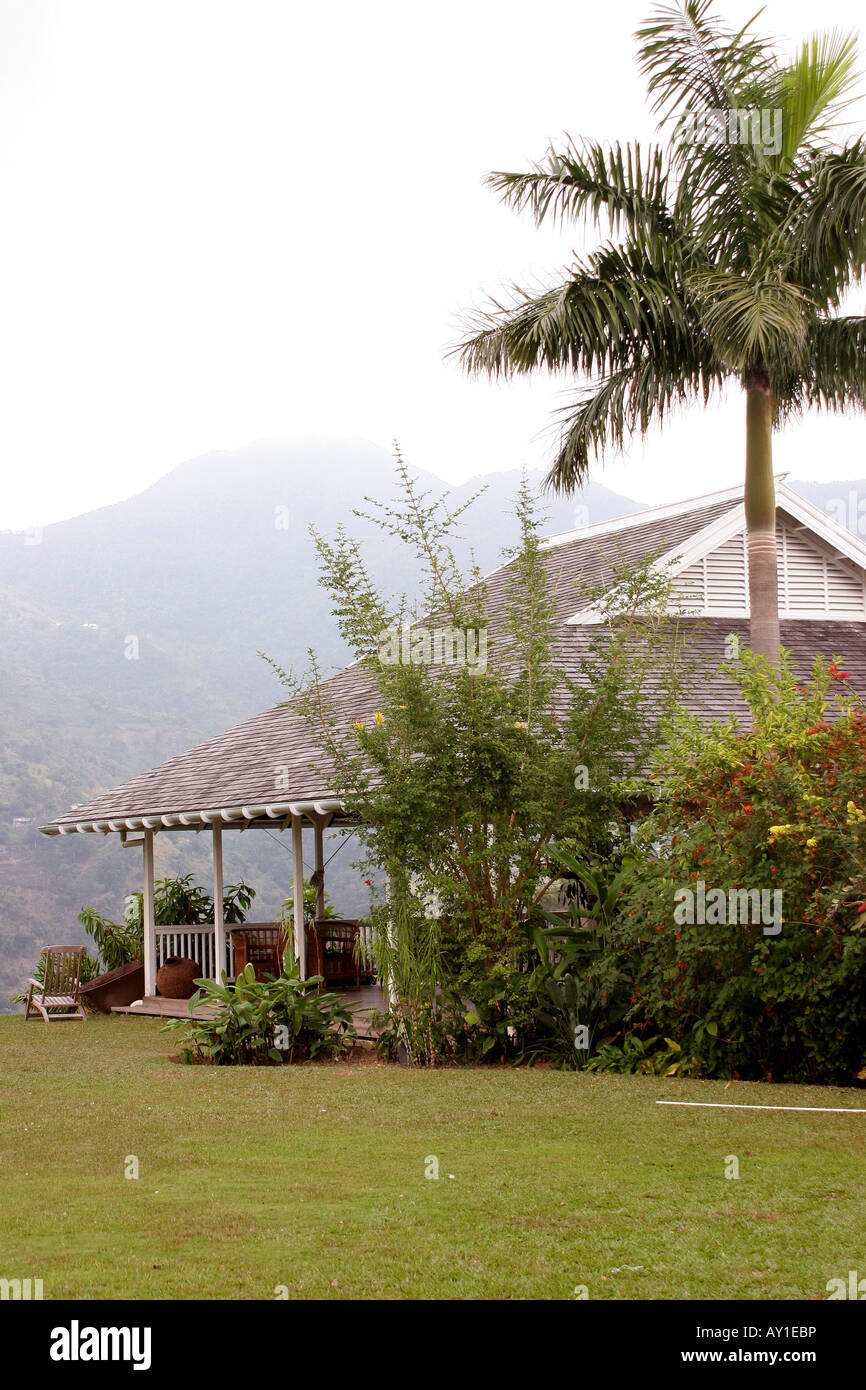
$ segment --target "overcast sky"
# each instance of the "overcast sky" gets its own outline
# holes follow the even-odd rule
[[[460,312],[509,281],[539,282],[565,264],[576,238],[544,230],[500,207],[481,182],[487,169],[523,167],[564,131],[606,139],[653,134],[633,56],[632,32],[650,8],[649,0],[583,4],[546,0],[442,0],[436,5],[280,0],[0,0],[0,275],[0,527],[46,523],[135,493],[187,457],[268,436],[361,435],[386,445],[397,435],[409,460],[455,482],[493,469],[543,465],[552,450],[547,424],[565,386],[547,381],[499,386],[464,379],[442,354],[458,333]],[[743,475],[743,403],[738,399],[710,415],[693,411],[593,476],[640,501],[663,501],[733,483]],[[815,419],[784,433],[777,442],[776,466],[809,478],[866,477],[866,420]],[[862,7],[851,0],[770,0],[763,25],[793,41],[820,27],[856,27]],[[751,14],[754,1],[721,0],[721,10],[735,23]]]

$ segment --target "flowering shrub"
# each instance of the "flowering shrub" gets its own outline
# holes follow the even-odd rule
[[[617,923],[614,949],[631,959],[629,1020],[638,1033],[660,1033],[679,1042],[683,1057],[670,1069],[695,1074],[833,1081],[851,1080],[866,1059],[866,718],[841,664],[816,661],[808,687],[798,684],[787,656],[777,672],[747,651],[726,669],[739,685],[754,715],[754,727],[746,732],[733,721],[706,727],[683,717],[655,770],[656,806],[640,831],[634,874]],[[677,906],[696,902],[703,910],[690,915]]]

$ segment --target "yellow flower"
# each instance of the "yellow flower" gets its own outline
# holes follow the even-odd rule
[[[813,837],[806,840],[806,846],[812,848],[816,848],[818,843],[817,839]]]
[[[353,724],[353,729],[356,731],[363,731],[365,727],[364,721],[355,721]]]
[[[528,723],[524,721],[514,721],[514,729],[528,729]]]
[[[373,718],[374,720],[374,724],[378,727],[383,727],[385,722],[384,716],[381,711],[376,711]]]

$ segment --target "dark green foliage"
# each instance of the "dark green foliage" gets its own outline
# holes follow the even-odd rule
[[[621,1002],[627,1003],[628,1026],[643,1038],[659,1033],[676,1041],[680,1073],[757,1079],[851,1082],[866,1060],[866,869],[862,858],[866,822],[866,718],[860,701],[847,692],[847,677],[839,662],[830,667],[817,661],[809,686],[799,685],[786,659],[778,672],[746,652],[730,667],[755,715],[755,727],[747,732],[732,723],[701,728],[694,720],[682,720],[657,768],[657,804],[636,845],[633,874],[611,940],[611,952],[627,964]],[[759,921],[731,908],[731,894],[741,890],[765,891],[767,912]],[[706,920],[685,921],[688,900],[695,903],[694,917]],[[697,912],[699,888],[710,906]],[[780,905],[780,922],[771,919],[775,901]],[[827,707],[836,704],[835,719],[828,722]]]
[[[203,1004],[208,1008],[208,1017],[173,1021],[168,1027],[185,1029],[180,1052],[184,1062],[202,1061],[217,1065],[265,1065],[312,1059],[322,1054],[335,1055],[351,1044],[355,1034],[352,1016],[336,994],[316,992],[323,979],[317,975],[301,981],[298,963],[288,947],[284,953],[282,975],[259,982],[252,965],[248,965],[233,984],[202,979],[196,981],[198,989],[189,1002],[190,1011]]]

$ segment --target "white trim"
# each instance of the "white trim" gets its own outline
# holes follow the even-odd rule
[[[787,515],[832,550],[840,553],[866,575],[866,544],[832,519],[794,493],[781,479],[777,479],[777,525],[781,524],[784,537],[785,527],[780,513]],[[655,574],[666,573],[674,579],[746,529],[744,502],[740,500],[736,506],[660,556],[649,571]],[[781,619],[801,619],[850,621],[863,620],[865,611],[850,609],[830,613],[828,602],[823,610],[803,610],[787,608],[787,589]],[[710,608],[705,605],[682,609],[678,616],[749,619],[741,610]],[[565,621],[568,626],[598,625],[603,619],[598,603],[581,610]],[[677,510],[698,509],[693,502]],[[587,530],[599,534],[606,524]],[[735,490],[735,495],[742,499],[742,488]],[[715,501],[721,501],[723,494],[715,494]],[[610,531],[620,528],[608,525]]]
[[[294,817],[306,817],[312,821],[317,817],[325,817],[330,820],[345,810],[344,803],[336,799],[221,808],[191,812],[151,813],[108,819],[102,818],[40,827],[40,833],[50,836],[99,831],[105,834],[148,829],[156,833],[163,829],[194,829],[198,832],[217,824],[247,828],[251,821],[267,819],[279,821],[284,830]]]
[[[736,506],[660,556],[649,569],[652,574],[665,574],[673,578],[689,568],[703,557],[740,533],[745,528],[745,516],[743,504],[741,500]],[[602,611],[598,603],[577,611],[565,624],[575,626],[596,625],[602,621]],[[705,615],[705,609],[686,610],[688,616]],[[712,616],[728,616],[723,612],[713,611]]]
[[[586,527],[559,533],[543,539],[540,543],[541,548],[550,549],[575,541],[615,532],[674,517],[721,503],[742,501],[743,487],[739,485],[734,487],[688,499],[682,502],[663,504],[621,517],[611,519]]]
[[[144,952],[145,996],[154,996],[156,992],[156,944],[154,906],[154,837],[152,831],[147,830],[144,837],[143,852],[143,874],[144,878],[142,907]]]
[[[222,823],[217,819],[212,826],[213,876],[215,978],[219,983],[226,968],[226,943],[223,900],[223,880]]]
[[[303,837],[303,823],[300,815],[295,815],[292,822],[293,885],[294,912],[293,916],[294,952],[298,959],[301,979],[307,979],[306,943],[304,909]]]

